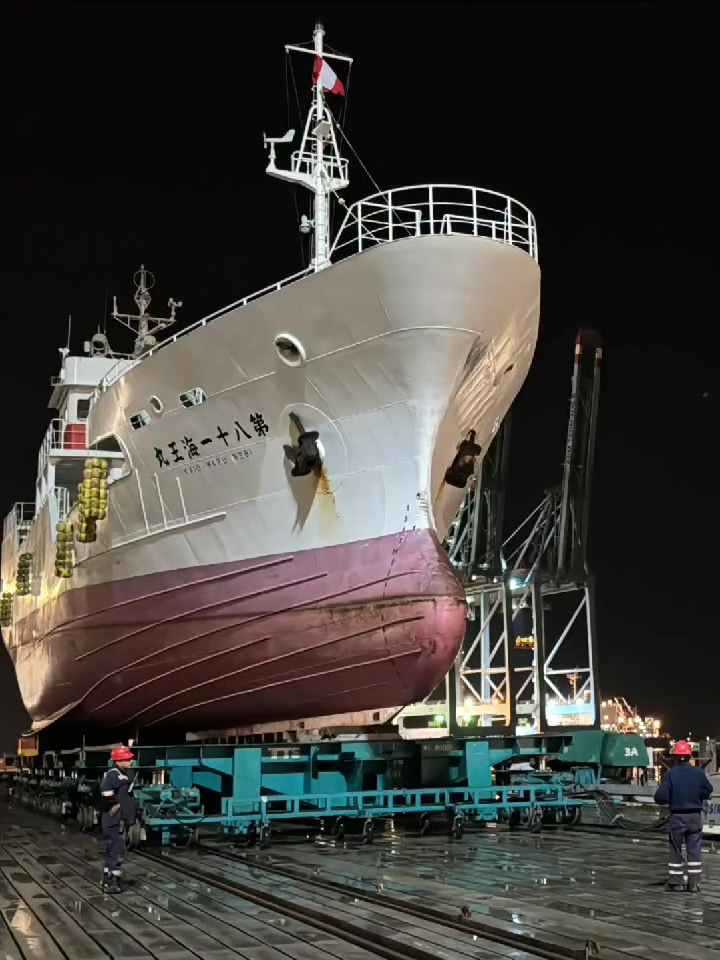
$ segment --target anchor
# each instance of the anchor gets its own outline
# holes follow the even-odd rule
[[[458,446],[456,455],[445,475],[445,483],[456,488],[464,489],[475,468],[475,461],[482,451],[482,447],[475,442],[476,432],[472,429]]]
[[[301,477],[319,471],[322,465],[322,459],[318,445],[319,431],[306,431],[298,415],[291,412],[289,417],[298,434],[297,443],[293,446],[287,444],[283,446],[286,458],[293,464],[291,471],[291,477]]]

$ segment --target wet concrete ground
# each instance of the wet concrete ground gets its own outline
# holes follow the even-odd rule
[[[714,853],[705,855],[705,879],[701,895],[667,893],[663,889],[667,857],[666,845],[657,839],[586,833],[569,829],[536,835],[490,828],[467,833],[461,843],[449,842],[442,833],[421,838],[387,830],[368,848],[351,839],[337,847],[330,843],[276,844],[267,852],[222,848],[243,858],[234,862],[208,851],[183,853],[184,861],[260,890],[266,887],[332,912],[343,910],[361,923],[397,930],[398,944],[421,938],[425,948],[440,959],[530,960],[532,952],[479,942],[469,946],[468,935],[438,934],[432,923],[408,922],[391,909],[333,895],[312,886],[313,878],[336,881],[419,906],[447,909],[450,917],[469,907],[471,916],[502,931],[523,930],[548,940],[596,941],[606,960],[646,959],[720,960],[720,860]],[[102,851],[98,839],[77,835],[51,820],[20,811],[0,810],[0,957],[4,960],[195,960],[375,960],[376,954],[196,880],[132,854],[127,859],[127,873],[134,885],[120,897],[104,897],[98,890]],[[267,873],[263,865],[307,873],[308,884]]]
[[[57,823],[19,811],[0,811],[0,907],[4,923],[0,923],[0,958],[8,960],[178,960],[378,960],[375,952],[355,949],[344,941],[318,932],[312,926],[297,923],[206,885],[191,881],[169,869],[150,867],[142,858],[129,856],[126,874],[133,884],[121,896],[104,896],[99,889],[102,866],[102,849],[99,840],[62,829]]]
[[[661,834],[638,838],[623,833],[597,834],[572,829],[550,830],[538,836],[524,832],[511,833],[491,827],[473,834],[469,830],[460,844],[433,837],[377,841],[372,848],[296,847],[269,851],[275,864],[286,862],[320,871],[320,876],[380,884],[389,893],[399,890],[424,898],[428,902],[469,906],[477,918],[491,918],[508,927],[519,925],[537,931],[597,941],[603,955],[612,950],[624,957],[650,957],[661,960],[681,957],[690,960],[720,957],[720,858],[705,845],[703,886],[701,894],[672,893],[664,890],[668,851]]]

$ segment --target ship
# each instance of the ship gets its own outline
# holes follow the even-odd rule
[[[309,243],[307,268],[173,333],[182,304],[171,299],[161,318],[150,313],[153,276],[143,266],[136,275],[135,313],[122,313],[116,302],[111,316],[134,332],[133,352],[114,353],[106,333],[97,333],[76,355],[65,345],[48,406],[55,412],[40,448],[34,501],[16,503],[3,524],[0,621],[33,730],[80,728],[142,731],[146,740],[161,731],[235,729],[353,715],[377,720],[425,698],[440,684],[458,654],[466,626],[465,596],[442,544],[483,456],[527,376],[538,336],[540,284],[535,218],[525,205],[503,194],[472,186],[429,184],[379,191],[349,205],[342,197],[350,178],[336,106],[345,93],[340,75],[353,61],[325,49],[323,28],[317,25],[310,44],[286,47],[286,56],[305,57],[311,101],[298,147],[295,130],[265,140],[268,175],[309,191],[310,209],[298,224]]]

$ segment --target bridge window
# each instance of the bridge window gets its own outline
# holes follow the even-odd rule
[[[146,411],[143,410],[130,417],[130,424],[134,430],[139,430],[150,423],[150,417]]]
[[[77,420],[85,420],[88,418],[90,406],[90,399],[79,399],[77,402]]]
[[[180,395],[180,401],[184,407],[189,408],[199,405],[205,402],[207,398],[205,392],[200,388],[194,388],[186,392],[185,392]]]

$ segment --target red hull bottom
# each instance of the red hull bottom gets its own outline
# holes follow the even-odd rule
[[[429,531],[412,532],[295,554],[167,572],[67,591],[51,608],[46,607],[22,622],[16,668],[27,709],[36,725],[57,716],[58,722],[106,727],[209,729],[379,709],[421,701],[441,682],[457,655],[465,630],[466,610],[463,591],[441,546]]]

